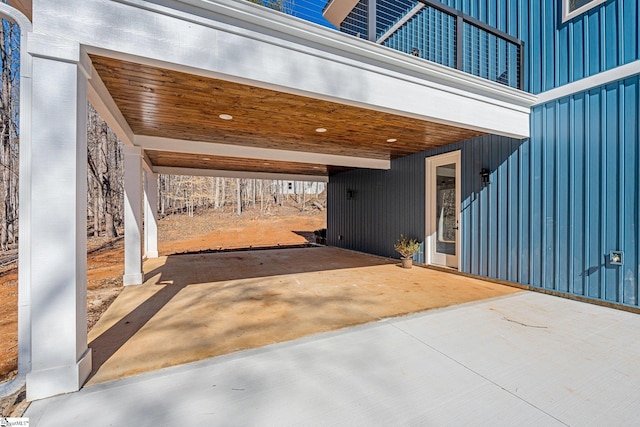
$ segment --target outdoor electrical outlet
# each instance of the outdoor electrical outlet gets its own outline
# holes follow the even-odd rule
[[[624,260],[623,259],[624,255],[622,251],[610,251],[609,256],[609,261],[611,265],[623,265]]]

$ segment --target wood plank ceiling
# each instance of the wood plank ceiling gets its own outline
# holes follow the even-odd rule
[[[481,135],[480,132],[276,91],[98,56],[91,55],[93,65],[135,134],[244,146],[380,159],[392,159]],[[178,153],[174,152],[147,151],[148,156],[155,166],[284,173],[315,175],[325,175],[344,168],[300,163],[253,160],[229,157]],[[223,120],[218,117],[222,114],[232,115],[233,120]],[[317,133],[316,128],[326,128],[327,132]]]

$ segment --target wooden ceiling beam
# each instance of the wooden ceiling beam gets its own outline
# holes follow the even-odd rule
[[[135,135],[134,144],[146,150],[165,151],[180,153],[220,156],[254,159],[305,163],[322,165],[389,170],[391,166],[390,160],[348,156],[298,151],[243,146],[196,141],[140,135]]]

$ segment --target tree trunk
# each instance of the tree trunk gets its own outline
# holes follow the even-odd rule
[[[216,176],[215,181],[215,193],[214,206],[216,210],[220,208],[220,184],[221,178]]]
[[[100,231],[100,227],[99,204],[99,188],[98,184],[94,181],[93,190],[93,225],[94,231],[93,233],[94,237],[99,237]]]
[[[239,217],[242,213],[242,210],[241,193],[240,179],[236,179],[237,193],[237,214]]]
[[[99,138],[99,151],[98,149],[99,163],[98,171],[102,189],[103,207],[104,209],[103,214],[105,226],[105,232],[107,237],[112,238],[116,237],[117,233],[114,222],[113,213],[111,183],[109,171],[108,152],[108,131],[107,124],[102,120],[100,120],[99,129],[100,133]]]

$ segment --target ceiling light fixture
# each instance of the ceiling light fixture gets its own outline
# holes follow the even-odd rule
[[[320,127],[320,128],[315,129],[316,132],[321,133],[327,132],[327,129],[325,128]]]
[[[225,120],[232,120],[233,118],[233,116],[228,114],[220,114],[219,117],[220,119]]]
[[[202,160],[209,161],[207,160],[212,160],[208,157],[202,157]]]
[[[390,143],[397,142],[397,139],[395,138],[391,138],[386,140]]]

